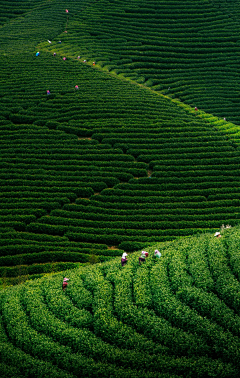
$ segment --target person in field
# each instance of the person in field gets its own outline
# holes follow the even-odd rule
[[[146,257],[148,257],[148,252],[144,251],[142,251],[140,256],[139,259],[139,265],[140,265],[144,262],[145,262]]]
[[[38,52],[37,51],[36,56],[39,56],[40,54],[40,52]]]
[[[66,59],[66,57],[63,57],[64,62]]]
[[[157,250],[155,250],[154,255],[154,257],[158,258],[159,260],[161,256],[161,253]]]
[[[127,263],[127,253],[124,252],[121,259],[121,263],[122,267],[126,265]]]
[[[48,89],[47,91],[47,95],[50,95],[50,91]]]
[[[198,111],[198,109],[199,108],[195,107],[195,111]]]
[[[215,237],[220,238],[221,236],[220,232],[216,232],[214,235]]]
[[[62,288],[64,292],[64,290],[65,290],[68,284],[69,279],[65,277],[63,280]]]
[[[56,55],[55,51],[53,54],[54,58]]]
[[[79,88],[77,84],[75,87],[75,90],[78,90]]]

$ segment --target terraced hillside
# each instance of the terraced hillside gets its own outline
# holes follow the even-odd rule
[[[104,261],[121,255],[122,251],[132,251],[150,244],[219,228],[224,223],[234,225],[239,222],[240,195],[239,190],[239,150],[231,135],[235,138],[238,127],[176,102],[145,87],[100,69],[98,65],[84,63],[75,40],[71,40],[71,27],[82,24],[78,18],[96,6],[96,11],[101,2],[51,1],[32,3],[32,8],[4,24],[0,29],[1,52],[0,69],[0,135],[1,145],[0,176],[1,180],[0,203],[1,228],[0,253],[0,275],[4,284],[12,277],[36,275],[68,268],[81,264]],[[233,128],[233,133],[225,133],[225,127]],[[38,48],[40,43],[44,45],[46,50]],[[72,55],[71,47],[76,49],[76,54]],[[26,2],[22,2],[22,9],[26,6]],[[82,39],[82,45],[87,45]]]
[[[71,56],[80,55],[85,59],[95,62],[105,70],[130,78],[172,98],[176,98],[193,106],[238,124],[240,123],[239,108],[239,65],[240,43],[239,35],[240,29],[239,17],[240,11],[238,1],[218,0],[214,1],[208,0],[186,1],[150,0],[99,0],[81,12],[71,11],[67,31],[63,37],[62,54],[67,53]],[[56,47],[50,46],[47,51],[52,51]],[[46,48],[46,42],[39,46]]]
[[[138,261],[139,253],[134,253],[128,257],[127,265],[122,268],[118,258],[102,264],[70,270],[32,281],[1,291],[0,296],[0,376],[6,378],[33,377],[65,377],[69,378],[84,377],[108,378],[123,377],[173,378],[182,377],[221,377],[238,378],[240,371],[240,305],[239,228],[225,229],[220,240],[209,234],[187,238],[178,241],[161,243],[148,249],[149,256],[140,267]],[[154,260],[153,251],[157,245],[163,255],[160,259]],[[66,290],[62,291],[62,281],[65,274],[70,280]]]

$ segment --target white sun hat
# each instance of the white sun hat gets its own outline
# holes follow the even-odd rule
[[[216,236],[220,235],[220,232],[217,232],[213,235]]]

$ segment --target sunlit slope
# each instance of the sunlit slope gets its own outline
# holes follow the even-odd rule
[[[68,271],[2,291],[0,297],[1,331],[0,335],[1,361],[1,377],[76,377],[172,377],[239,377],[240,330],[239,237],[239,229],[225,230],[221,239],[217,239],[209,234],[170,243],[163,243],[157,246],[161,251],[162,257],[158,260],[154,260],[153,253],[154,247],[148,249],[150,255],[142,266],[138,265],[138,253],[129,256],[127,265],[122,268],[119,259],[103,264]],[[64,275],[70,278],[70,283],[63,293],[61,286]]]
[[[80,53],[84,59],[94,61],[104,69],[123,75],[171,97],[176,98],[193,106],[238,124],[240,120],[238,107],[239,101],[239,64],[240,42],[239,36],[240,28],[239,20],[240,8],[239,2],[222,0],[212,1],[178,1],[122,0],[100,0],[87,7],[83,12],[76,13],[72,12],[68,26],[68,33],[62,36],[65,46],[62,46],[63,52],[73,56]]]

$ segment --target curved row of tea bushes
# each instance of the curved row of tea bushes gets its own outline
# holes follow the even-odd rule
[[[151,210],[145,210],[145,215],[141,215],[136,211],[132,210],[130,211],[123,211],[118,214],[118,221],[125,222],[157,222],[162,221],[164,215],[164,220],[175,221],[189,220],[190,222],[196,220],[196,216],[198,220],[206,220],[206,222],[209,218],[212,220],[218,220],[220,221],[225,218],[226,214],[226,210],[219,211],[220,209],[216,212],[218,213],[209,215],[206,211],[201,214],[201,212],[198,212],[194,209],[192,214],[185,215],[185,211],[181,210],[180,211],[176,210],[168,211],[166,209],[162,211],[159,209],[155,209],[155,211]],[[96,221],[116,221],[113,209],[110,216],[108,211],[104,210],[100,215],[94,207],[91,212],[88,206],[88,212],[84,211],[80,211],[82,208],[78,209],[78,205],[63,205],[68,209],[73,211],[59,210],[55,210],[51,212],[51,216],[59,217],[63,218],[82,219]],[[238,209],[232,208],[236,211]],[[236,217],[237,220],[237,214]]]
[[[24,254],[12,256],[6,256],[0,257],[1,269],[2,272],[5,272],[4,266],[11,267],[9,266],[32,264],[50,262],[48,261],[54,262],[58,261],[67,262],[78,262],[82,263],[91,262],[93,254],[89,254],[82,252],[83,253],[74,252],[70,252],[66,250],[58,251],[54,250],[49,252],[44,252]],[[106,255],[102,256],[103,255],[97,256],[99,255],[94,254],[94,258],[95,262],[99,262],[107,260],[110,256],[114,257],[120,255],[121,253],[109,250],[108,252],[108,258]],[[16,252],[19,253],[18,249],[16,247]],[[37,250],[37,248],[34,249]]]
[[[10,277],[11,278],[18,277],[20,283],[22,278],[26,277],[27,280],[30,277],[36,278],[35,275],[40,275],[45,273],[54,272],[52,271],[58,272],[67,269],[73,269],[77,266],[85,263],[63,262],[56,262],[58,263],[50,262],[45,263],[43,258],[43,262],[39,264],[26,265],[17,265],[13,267],[11,266],[4,266],[0,267],[0,276],[3,280]],[[96,262],[95,259],[92,262],[89,258],[88,261],[92,263]],[[82,260],[86,263],[86,258]],[[62,261],[62,255],[61,258]],[[28,263],[29,264],[29,260]]]

